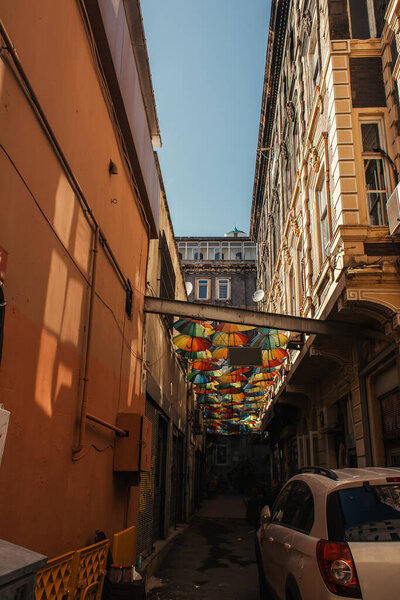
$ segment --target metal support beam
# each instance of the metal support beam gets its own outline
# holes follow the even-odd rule
[[[387,336],[379,331],[349,323],[338,321],[324,321],[315,319],[263,312],[239,308],[228,307],[157,298],[145,296],[144,301],[144,312],[207,320],[211,320],[249,325],[257,327],[266,327],[278,329],[285,331],[300,332],[307,334],[318,334],[332,336],[360,337],[388,340]]]

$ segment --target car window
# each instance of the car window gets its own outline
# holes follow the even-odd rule
[[[314,505],[312,493],[308,485],[300,481],[294,481],[287,485],[282,491],[278,497],[273,509],[272,516],[272,521],[303,532],[309,533],[312,527],[314,520]]]
[[[282,521],[283,513],[285,506],[292,484],[289,484],[283,488],[276,499],[273,506],[272,513],[271,521],[280,523]]]
[[[371,486],[365,483],[362,487],[344,489],[330,494],[327,500],[327,519],[329,538],[336,541],[366,542],[393,541],[400,542],[400,485]]]
[[[312,527],[314,522],[314,502],[312,492],[308,485],[298,480],[292,491],[291,496],[292,513],[290,516],[290,526],[293,528],[306,533],[310,533]]]

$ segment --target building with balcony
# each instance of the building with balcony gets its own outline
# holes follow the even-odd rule
[[[299,467],[313,463],[327,466],[400,465],[399,327],[400,313],[399,237],[389,225],[387,201],[397,186],[400,144],[399,130],[398,61],[399,3],[369,0],[354,2],[346,0],[273,0],[272,4],[255,174],[250,236],[258,243],[258,286],[267,292],[261,308],[269,312],[355,323],[370,330],[367,336],[297,336],[298,348],[290,351],[290,360],[271,392],[269,407],[264,417],[264,428],[270,442],[272,477],[282,480]]]
[[[190,284],[189,300],[192,301],[247,308],[255,307],[252,296],[256,288],[256,245],[246,234],[246,233],[235,228],[221,237],[177,237],[177,242],[179,254],[186,282]]]

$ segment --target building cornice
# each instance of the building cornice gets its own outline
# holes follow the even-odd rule
[[[268,150],[262,150],[270,147],[281,68],[282,59],[290,0],[272,0],[264,80],[258,141],[258,149],[256,159],[250,229],[250,237],[256,241],[257,235],[257,228],[264,189],[265,176],[267,171],[269,160]]]
[[[222,274],[229,273],[252,272],[256,273],[257,269],[256,263],[242,263],[234,262],[230,263],[226,262],[223,263],[219,262],[215,264],[210,262],[198,262],[194,261],[190,262],[182,263],[182,268],[183,272],[192,274],[203,273]]]

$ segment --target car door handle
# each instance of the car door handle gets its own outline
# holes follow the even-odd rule
[[[272,542],[274,541],[274,538],[273,537],[269,537],[268,536],[267,541]]]
[[[291,548],[291,544],[288,543],[284,543],[283,545],[286,550],[290,550]]]

